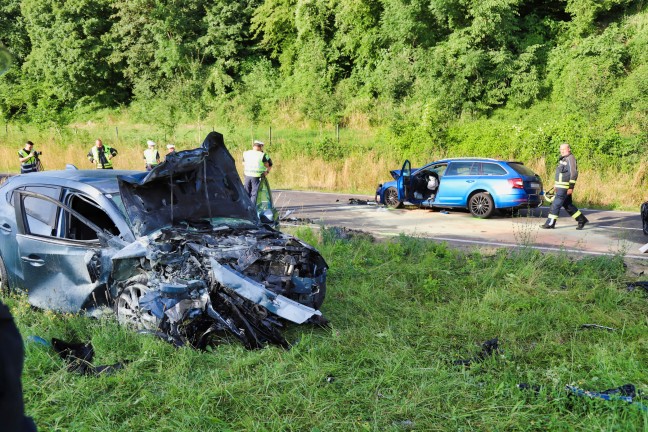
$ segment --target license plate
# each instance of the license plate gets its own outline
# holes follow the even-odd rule
[[[531,184],[530,182],[530,187],[533,188],[539,189],[540,188],[540,184],[536,182],[532,182]]]

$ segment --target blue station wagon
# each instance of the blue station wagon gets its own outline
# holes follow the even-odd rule
[[[468,209],[473,216],[480,218],[490,218],[496,210],[509,211],[522,208],[534,208],[541,205],[543,196],[543,185],[539,176],[520,162],[480,158],[451,158],[432,162],[420,168],[412,169],[410,162],[406,160],[401,170],[392,170],[391,174],[394,180],[378,185],[375,198],[377,202],[396,209],[405,203],[425,208],[459,208]]]

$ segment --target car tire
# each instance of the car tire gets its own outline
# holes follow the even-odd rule
[[[397,208],[401,207],[403,203],[398,199],[398,193],[395,187],[388,187],[384,192],[384,201],[386,206],[390,208]]]
[[[10,291],[8,276],[7,272],[6,267],[2,258],[1,256],[0,258],[0,293],[4,294],[8,294]]]
[[[471,214],[475,217],[485,219],[491,217],[495,211],[495,207],[494,202],[491,195],[487,192],[481,192],[475,194],[470,197],[468,204],[468,208]]]
[[[140,283],[131,283],[124,288],[119,294],[115,300],[114,307],[115,313],[120,324],[132,327],[139,330],[157,330],[161,321],[149,311],[143,311],[139,305],[139,298],[150,289],[145,285]]]

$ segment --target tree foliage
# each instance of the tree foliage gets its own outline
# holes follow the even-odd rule
[[[84,108],[135,104],[152,113],[167,109],[168,124],[176,124],[183,112],[192,116],[233,106],[254,122],[270,117],[280,107],[309,120],[342,122],[359,112],[398,136],[396,142],[427,138],[446,147],[452,125],[489,118],[500,112],[550,106],[557,121],[583,128],[592,151],[610,155],[628,155],[645,139],[647,94],[648,34],[646,3],[635,0],[142,0],[5,0],[0,7],[0,41],[14,52],[17,66],[0,80],[0,111],[5,118],[43,119]],[[570,128],[555,127],[555,135]]]

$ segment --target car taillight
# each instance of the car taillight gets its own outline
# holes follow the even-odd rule
[[[508,182],[511,187],[511,188],[518,189],[522,189],[524,188],[523,181],[521,178],[515,178],[511,179],[508,179]]]

